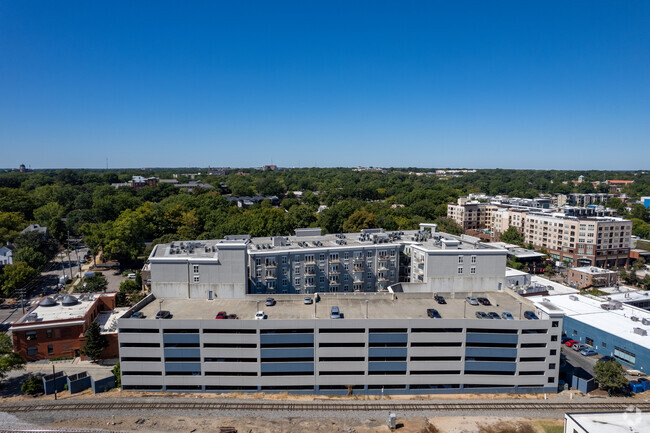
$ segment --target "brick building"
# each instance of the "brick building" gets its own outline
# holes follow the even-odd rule
[[[127,309],[116,309],[116,301],[115,292],[110,294],[86,294],[62,295],[44,298],[24,315],[12,324],[13,345],[15,351],[28,361],[61,357],[81,357],[80,350],[85,343],[84,335],[91,321],[97,321],[110,344],[101,355],[105,358],[118,357],[118,352],[116,326],[117,320]]]
[[[568,271],[568,283],[573,286],[579,289],[590,287],[609,287],[615,285],[618,281],[618,273],[614,271],[591,266],[585,266],[583,267],[573,268]]]

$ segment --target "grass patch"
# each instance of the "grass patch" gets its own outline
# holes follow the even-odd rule
[[[539,422],[538,425],[543,429],[544,433],[564,433],[564,423],[563,421],[551,422],[545,421],[547,422]]]

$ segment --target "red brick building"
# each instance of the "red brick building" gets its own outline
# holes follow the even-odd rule
[[[115,309],[116,303],[115,293],[108,294],[78,294],[44,298],[24,315],[12,324],[13,345],[15,351],[28,361],[61,357],[81,357],[80,350],[85,343],[84,335],[91,321],[99,321],[103,333],[107,338],[109,345],[102,354],[103,358],[118,357],[117,330],[112,329],[117,319],[126,309]]]

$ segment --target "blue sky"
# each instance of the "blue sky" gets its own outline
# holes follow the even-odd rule
[[[22,162],[36,168],[95,168],[109,167],[222,166],[249,167],[272,163],[282,166],[408,166],[431,167],[598,169],[650,169],[650,1],[368,1],[286,2],[244,1],[153,1],[10,1],[0,3],[0,167],[16,167]]]

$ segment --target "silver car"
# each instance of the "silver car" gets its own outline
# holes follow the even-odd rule
[[[578,351],[579,352],[589,347],[590,346],[588,346],[584,344],[577,343],[571,346],[571,347],[574,351]]]
[[[475,305],[473,306],[479,305],[478,300],[474,297],[468,297],[470,296],[466,297],[466,301],[471,305]]]

